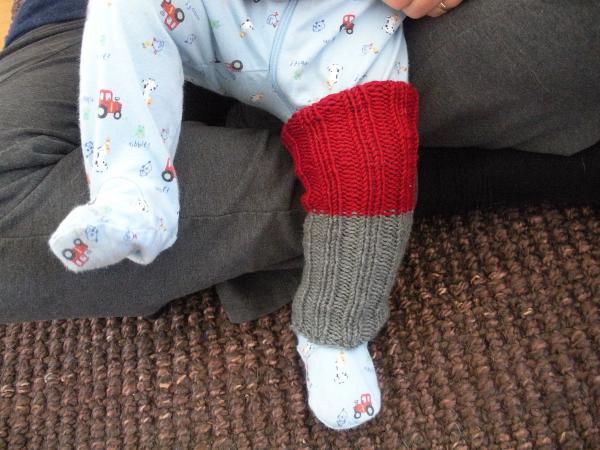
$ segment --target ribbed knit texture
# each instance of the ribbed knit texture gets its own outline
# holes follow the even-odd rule
[[[302,198],[303,207],[309,212],[348,216],[353,215],[393,215],[414,210],[418,136],[416,127],[418,108],[418,96],[416,90],[406,83],[388,81],[384,82],[372,82],[326,97],[316,104],[302,109],[293,115],[282,130],[282,140],[294,159],[296,173],[306,190]]]
[[[304,224],[304,241],[305,260],[302,279],[292,305],[292,330],[309,337],[312,342],[348,348],[352,348],[371,340],[377,335],[390,316],[387,300],[403,256],[412,226],[412,212],[396,216],[358,217],[331,216],[309,213]]]
[[[384,325],[389,315],[387,300],[410,233],[416,193],[416,171],[418,140],[417,127],[418,98],[415,90],[404,82],[372,82],[327,97],[293,115],[282,130],[282,139],[293,157],[296,173],[306,190],[302,198],[303,207],[309,212],[305,222],[303,242],[305,263],[301,284],[294,298],[292,309],[292,329],[317,343],[350,348],[373,339]]]

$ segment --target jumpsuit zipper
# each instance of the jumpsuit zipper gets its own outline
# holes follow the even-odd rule
[[[295,108],[288,98],[282,91],[279,86],[277,75],[278,66],[281,49],[286,32],[298,2],[298,0],[289,0],[282,14],[281,20],[277,27],[271,52],[269,62],[269,68],[272,88],[276,94],[284,103],[288,108],[291,115],[295,110]]]

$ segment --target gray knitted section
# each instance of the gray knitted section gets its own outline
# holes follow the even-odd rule
[[[305,336],[312,342],[348,348],[354,347],[375,337],[388,319],[388,298],[404,253],[412,225],[412,211],[398,216],[346,217],[309,213],[305,221],[303,242],[305,262],[301,283],[292,305],[292,330]]]

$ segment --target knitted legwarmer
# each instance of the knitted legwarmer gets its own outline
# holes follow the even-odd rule
[[[304,246],[305,265],[301,284],[292,304],[292,328],[313,342],[343,347],[354,347],[375,337],[389,316],[388,299],[410,233],[416,193],[416,171],[418,140],[417,126],[418,95],[408,83],[386,81],[369,83],[326,97],[317,103],[300,110],[289,119],[282,132],[282,141],[292,155],[296,173],[305,188],[301,203],[308,213],[304,226]]]

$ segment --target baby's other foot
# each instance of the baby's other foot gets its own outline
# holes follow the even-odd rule
[[[159,253],[174,242],[177,229],[168,233],[161,216],[151,209],[138,186],[125,179],[108,180],[100,190],[96,198],[87,204],[78,206],[71,211],[51,236],[49,242],[51,250],[70,271],[79,272],[109,266],[128,258],[140,264],[147,264],[154,260]]]

